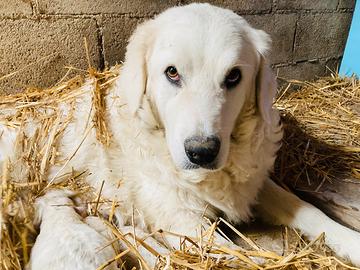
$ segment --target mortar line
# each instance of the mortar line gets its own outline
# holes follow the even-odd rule
[[[298,27],[299,22],[301,15],[297,14],[296,19],[295,27],[293,35],[292,53],[293,54],[295,53],[296,39],[296,38]]]
[[[349,13],[353,13],[354,9],[348,8],[344,8],[342,9],[334,9],[314,10],[298,9],[300,10],[292,9],[277,9],[275,12],[275,14],[289,14],[293,13],[300,14],[330,14]]]
[[[342,0],[338,0],[336,8],[336,10],[339,10],[340,2]]]
[[[315,60],[319,62],[323,61],[336,60],[340,60],[342,57],[342,55],[338,56],[323,57],[308,59],[302,60],[292,61],[276,63],[271,64],[272,67],[284,67],[293,66],[304,63],[311,63],[315,61]]]
[[[34,6],[35,14],[29,15],[20,14],[18,15],[0,15],[0,20],[9,19],[15,20],[20,19],[30,19],[34,20],[39,19],[91,19],[102,17],[111,18],[122,18],[127,17],[135,19],[148,19],[152,17],[158,13],[143,15],[139,15],[132,13],[99,13],[77,14],[64,14],[66,13],[50,14],[40,13],[36,4]],[[353,9],[326,10],[278,10],[280,9],[273,10],[272,14],[270,9],[267,10],[259,11],[234,11],[239,15],[258,15],[281,14],[295,14],[304,15],[311,14],[309,15],[324,14],[344,14],[353,13]]]
[[[33,16],[35,15],[34,4],[33,0],[30,0],[29,5],[30,3],[31,11],[33,12],[31,12]]]
[[[272,3],[272,13],[275,14],[276,14],[277,8],[277,0],[273,0]]]
[[[40,15],[40,11],[39,4],[38,0],[31,0],[30,3],[32,4],[33,8],[33,16],[35,17],[39,17]]]
[[[97,33],[97,42],[99,53],[100,62],[99,66],[100,70],[104,70],[105,68],[105,54],[104,41],[103,30],[102,26],[97,19],[95,19],[96,23]]]

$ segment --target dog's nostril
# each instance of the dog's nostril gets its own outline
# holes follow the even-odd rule
[[[219,152],[220,148],[220,139],[216,136],[205,137],[195,136],[185,140],[184,145],[185,150],[186,154],[191,162],[198,165],[203,166],[212,163],[216,158]]]

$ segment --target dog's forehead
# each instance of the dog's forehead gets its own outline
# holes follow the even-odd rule
[[[181,61],[189,61],[194,60],[194,63],[211,65],[216,63],[224,66],[235,65],[237,61],[242,61],[248,63],[251,59],[249,50],[254,50],[249,42],[247,33],[250,28],[245,20],[230,11],[205,5],[196,5],[195,8],[187,7],[175,8],[162,14],[156,19],[158,27],[154,49],[158,51],[164,57],[176,58]]]

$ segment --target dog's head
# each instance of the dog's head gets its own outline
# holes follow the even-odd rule
[[[251,103],[258,108],[257,113],[266,122],[271,121],[272,100],[275,90],[275,79],[263,58],[269,47],[270,39],[265,32],[253,28],[241,17],[231,11],[206,4],[192,4],[187,6],[171,8],[155,18],[140,25],[130,39],[127,49],[126,58],[120,75],[119,86],[125,93],[130,111],[134,114],[138,113],[145,99],[149,102],[153,112],[165,131],[169,151],[176,166],[181,169],[194,169],[198,168],[213,169],[221,168],[226,162],[228,156],[231,135],[238,117],[243,109]]]

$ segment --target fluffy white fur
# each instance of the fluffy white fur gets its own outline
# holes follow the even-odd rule
[[[96,269],[109,260],[115,257],[115,251],[110,244],[114,238],[109,228],[97,217],[88,217],[84,220],[76,213],[74,203],[69,197],[73,194],[68,191],[56,190],[52,190],[36,201],[36,208],[37,222],[41,221],[40,232],[32,249],[29,263],[27,269],[35,270],[39,269],[58,270],[69,270],[74,269],[83,270]],[[107,268],[114,270],[119,268],[113,263]]]
[[[61,172],[70,171],[72,167],[78,170],[87,169],[92,173],[88,178],[89,183],[97,189],[105,179],[103,196],[121,201],[119,211],[125,220],[131,217],[133,206],[138,210],[149,230],[163,229],[193,235],[202,218],[205,208],[207,217],[214,219],[221,213],[234,223],[247,221],[251,213],[251,207],[259,203],[260,212],[270,221],[292,226],[301,230],[312,239],[322,232],[326,232],[326,243],[341,256],[348,258],[355,264],[360,265],[360,234],[332,221],[320,211],[278,187],[267,178],[272,168],[282,135],[278,112],[272,109],[272,100],[276,91],[275,79],[265,61],[270,39],[263,31],[254,29],[242,18],[231,11],[204,4],[192,4],[187,6],[172,8],[139,26],[130,39],[120,77],[107,98],[107,119],[113,136],[110,147],[105,147],[97,141],[94,129],[87,133],[87,118],[91,108],[91,94],[78,98],[74,122],[68,127],[61,141],[60,151],[64,158],[72,155],[83,139],[83,144],[69,164]],[[215,170],[199,169],[189,169],[189,163],[184,151],[184,141],[188,136],[217,134],[221,139],[221,146]],[[17,132],[0,126],[4,132],[0,140],[0,159],[13,158],[12,148]],[[239,85],[231,90],[226,90],[222,85],[225,75],[234,66],[241,68],[242,79]],[[181,87],[176,87],[165,78],[165,68],[172,65],[176,67],[183,78]],[[51,180],[57,173],[59,168],[54,166],[47,177]],[[64,103],[64,115],[68,108]]]

